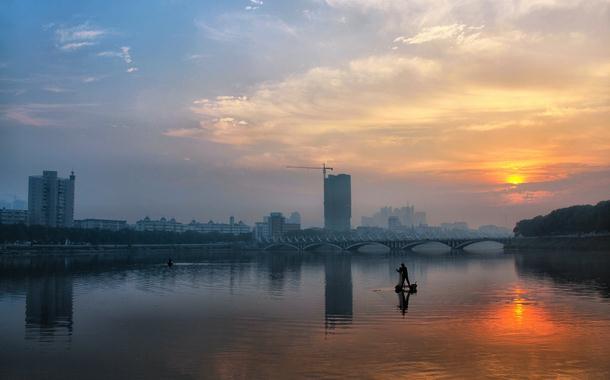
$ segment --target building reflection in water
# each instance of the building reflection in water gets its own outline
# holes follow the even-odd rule
[[[26,316],[25,320],[26,334],[26,339],[37,339],[41,341],[69,340],[72,334],[73,316],[73,287],[72,276],[65,274],[45,274],[28,278],[28,286],[26,300]]]
[[[339,253],[331,253],[326,256],[325,265],[325,329],[334,329],[337,327],[347,327],[352,323],[353,315],[352,275],[351,274],[351,255]]]

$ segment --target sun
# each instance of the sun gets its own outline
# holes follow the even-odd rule
[[[509,184],[513,185],[517,185],[521,184],[525,182],[525,180],[523,176],[518,174],[511,174],[506,178],[506,182]]]

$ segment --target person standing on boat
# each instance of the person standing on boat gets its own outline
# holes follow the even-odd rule
[[[400,279],[398,284],[401,290],[404,286],[405,280],[410,289],[411,286],[411,282],[410,284],[408,273],[408,270],[404,263],[401,263],[400,267],[395,270],[399,273]]]

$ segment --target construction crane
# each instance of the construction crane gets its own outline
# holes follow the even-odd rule
[[[331,167],[327,167],[324,162],[323,165],[321,167],[303,166],[286,166],[286,168],[297,169],[305,169],[322,170],[324,180],[325,178],[326,180],[326,174],[327,170],[331,171],[334,169]]]

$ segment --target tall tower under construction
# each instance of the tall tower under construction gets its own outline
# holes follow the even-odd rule
[[[341,174],[337,175],[329,175],[324,177],[324,219],[325,229],[336,231],[349,231],[351,228],[351,176],[346,174]]]

